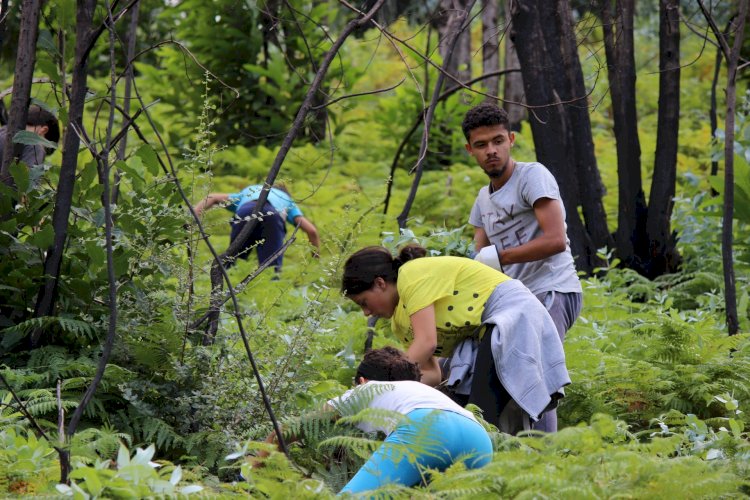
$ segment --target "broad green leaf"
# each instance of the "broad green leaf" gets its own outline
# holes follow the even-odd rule
[[[102,244],[98,241],[89,241],[85,243],[87,254],[91,260],[90,264],[91,266],[100,267],[104,266],[106,258],[105,252],[101,245]]]
[[[84,471],[84,476],[83,478],[89,493],[96,497],[100,496],[103,489],[103,485],[101,481],[97,470],[87,468],[82,470]]]
[[[27,240],[27,242],[38,248],[43,250],[47,250],[52,244],[54,239],[54,231],[51,225],[47,224],[42,227],[42,229],[32,234]]]
[[[20,193],[24,193],[28,192],[30,185],[30,180],[28,168],[27,166],[21,163],[13,161],[10,166],[9,169],[17,188]]]
[[[97,171],[96,164],[94,161],[90,161],[86,163],[81,172],[78,184],[81,188],[87,188],[97,177]]]
[[[57,66],[50,60],[46,58],[40,58],[36,64],[37,68],[47,75],[51,80],[59,83],[60,79],[59,71]]]
[[[157,155],[153,148],[148,145],[143,145],[137,150],[136,155],[142,160],[143,164],[153,176],[158,176],[160,172],[160,166]]]
[[[14,135],[13,140],[14,143],[22,144],[27,145],[39,145],[48,148],[57,149],[57,144],[46,139],[41,136],[37,133],[26,130],[20,130]]]
[[[38,34],[37,47],[38,48],[50,53],[50,55],[56,55],[58,51],[52,34],[49,30],[45,29],[40,29]]]

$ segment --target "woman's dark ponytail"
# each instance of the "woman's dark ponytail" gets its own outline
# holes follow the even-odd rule
[[[345,263],[342,281],[342,291],[346,296],[356,295],[372,288],[376,278],[381,277],[387,282],[396,283],[400,266],[411,260],[426,256],[426,249],[416,244],[410,244],[401,249],[398,257],[394,258],[388,249],[380,246],[365,247],[351,255]]]
[[[427,255],[427,250],[423,247],[419,245],[415,244],[408,244],[401,249],[398,256],[396,260],[400,262],[399,267],[405,263],[411,260],[424,257]]]

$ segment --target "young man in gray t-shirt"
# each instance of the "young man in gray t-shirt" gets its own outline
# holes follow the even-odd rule
[[[483,103],[468,111],[462,123],[462,128],[467,141],[466,149],[490,178],[489,184],[481,188],[471,212],[469,223],[475,227],[475,242],[478,260],[498,268],[509,276],[523,282],[546,307],[556,325],[561,341],[581,311],[582,290],[575,268],[566,232],[565,211],[556,181],[550,172],[540,163],[516,162],[510,155],[516,135],[510,130],[507,113],[492,103]],[[554,409],[535,425],[537,429],[552,432],[558,430]]]

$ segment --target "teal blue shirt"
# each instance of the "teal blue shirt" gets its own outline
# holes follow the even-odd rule
[[[302,212],[289,196],[288,194],[281,190],[276,188],[271,188],[267,200],[290,224],[295,224],[294,219],[299,216],[303,216]],[[229,195],[229,204],[225,207],[234,213],[245,203],[258,200],[263,186],[261,185],[252,185],[247,187],[240,192]]]

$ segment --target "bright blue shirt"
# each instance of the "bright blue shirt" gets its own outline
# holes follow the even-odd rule
[[[290,224],[295,224],[294,218],[304,215],[298,207],[289,196],[288,194],[281,190],[276,188],[271,188],[267,200]],[[230,204],[225,207],[234,213],[245,203],[258,200],[263,186],[261,185],[251,185],[241,191],[241,192],[228,195]]]

